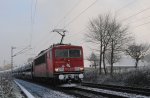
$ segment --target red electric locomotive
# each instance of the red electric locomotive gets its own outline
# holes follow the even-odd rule
[[[34,58],[32,63],[27,65],[24,67],[18,68],[15,70],[14,71],[14,75],[15,77],[24,78],[36,79],[49,80],[53,81],[55,83],[61,83],[81,82],[83,78],[84,65],[83,58],[83,50],[81,46],[76,46],[69,44],[62,44],[63,38],[65,35],[65,31],[61,31],[64,33],[62,35],[58,30],[54,30],[54,31],[59,33],[62,37],[60,44],[55,44],[53,45],[49,48],[43,51],[42,51]]]
[[[81,46],[76,46],[65,44],[56,44],[58,45],[53,45],[48,49],[44,51],[43,51],[34,59],[33,64],[33,77],[40,78],[46,78],[53,79],[56,83],[56,81],[63,82],[80,82],[83,78],[84,63],[83,62],[83,50]]]

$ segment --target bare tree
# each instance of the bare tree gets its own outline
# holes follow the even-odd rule
[[[135,68],[139,67],[138,66],[138,63],[141,59],[145,57],[146,54],[148,54],[148,49],[149,51],[150,46],[146,44],[142,44],[138,45],[137,44],[133,44],[129,46],[127,50],[126,48],[126,54],[130,56],[134,59],[135,59]]]
[[[123,47],[123,42],[126,42],[124,41],[126,38],[127,28],[124,28],[119,22],[118,23],[116,19],[111,16],[109,15],[111,14],[107,14],[105,15],[100,15],[98,18],[91,21],[90,22],[88,27],[89,31],[86,35],[86,41],[89,42],[96,44],[98,47],[97,51],[98,50],[100,55],[99,56],[99,70],[101,75],[101,71],[102,67],[101,65],[103,61],[103,66],[105,74],[107,73],[106,68],[106,62],[105,64],[106,57],[106,53],[109,52],[111,53],[111,64],[113,67],[113,62],[114,54],[118,52],[115,52],[121,50],[122,45]]]
[[[113,74],[113,64],[117,62],[118,62],[121,57],[121,53],[123,52],[125,47],[128,43],[128,42],[132,40],[132,37],[130,37],[128,31],[128,27],[124,27],[120,24],[122,23],[118,23],[115,18],[114,19],[111,24],[109,36],[110,37],[110,41],[109,44],[110,44],[108,48],[108,53],[109,55],[107,56],[110,56],[109,59],[107,59],[110,65],[111,65],[111,69],[110,70],[111,74]]]
[[[113,64],[117,62],[121,59],[121,54],[117,51],[113,52],[113,54],[112,54],[111,50],[110,52],[106,53],[106,59],[110,66],[111,66],[110,69],[110,73],[113,74]],[[113,57],[112,58],[112,56],[113,56]]]
[[[96,69],[98,59],[95,53],[92,52],[90,56],[86,58],[88,59],[87,60],[91,62],[92,67],[96,67],[94,68]]]

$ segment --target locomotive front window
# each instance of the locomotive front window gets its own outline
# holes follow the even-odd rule
[[[69,57],[74,58],[80,57],[81,53],[81,51],[79,50],[69,50]]]
[[[55,57],[66,58],[77,58],[81,56],[81,50],[77,49],[79,50],[75,49],[69,49],[71,50],[67,49],[57,49],[55,52]]]
[[[68,56],[68,50],[64,50],[58,49],[55,51],[55,55],[56,57],[67,58]]]

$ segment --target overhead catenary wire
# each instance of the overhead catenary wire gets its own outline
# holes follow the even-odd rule
[[[98,0],[95,1],[89,6],[84,10],[77,16],[72,20],[70,21],[68,25],[75,20],[86,11],[95,4]],[[75,7],[73,7],[72,10],[71,10],[66,14],[70,14]],[[77,5],[79,5],[81,1],[76,4]],[[64,28],[66,27],[65,25]]]
[[[73,8],[72,6],[72,9],[68,11],[64,17],[59,21],[55,27],[55,28],[58,27],[59,23],[67,16],[70,15],[73,10],[80,4],[82,0],[79,0],[74,6]],[[40,41],[41,42],[44,38],[45,40],[45,38],[47,35]],[[37,45],[33,47],[33,48],[37,47]],[[51,37],[54,38],[54,37],[55,36]],[[39,46],[39,43],[38,44]]]
[[[125,21],[131,18],[133,18],[133,17],[138,15],[150,9],[150,7],[147,8],[142,10],[128,17],[121,20],[121,21]]]
[[[48,39],[46,42],[42,44],[42,47],[48,43],[49,41]],[[51,38],[52,41],[55,37],[55,35],[52,35]],[[51,44],[53,44],[52,42]]]
[[[33,19],[33,0],[31,0],[31,4],[30,7],[31,5],[30,10],[30,31],[29,36],[30,36],[29,40],[29,44],[31,47],[32,37],[33,25],[32,23]]]
[[[34,10],[33,15],[33,25],[35,22],[35,18],[37,7],[37,0],[35,0]]]
[[[72,10],[70,10],[65,14],[63,18],[60,19],[57,23],[54,28],[58,27],[58,26],[65,18],[71,14],[76,7],[80,4],[82,0],[80,0],[70,9]]]
[[[72,23],[79,17],[84,13],[95,4],[98,0],[96,0],[91,4],[78,15],[71,20],[67,25],[65,25],[63,29],[64,29]]]
[[[136,26],[133,28],[135,28],[145,25],[150,24],[150,21]]]
[[[130,2],[124,6],[120,8],[116,11],[116,13],[125,8],[131,5],[132,4],[133,4],[137,1],[139,0],[132,0],[134,1]],[[86,29],[84,27],[84,29],[80,31],[80,32]],[[95,3],[95,2],[94,1],[94,3]],[[92,5],[93,5],[93,4],[92,3]],[[72,36],[72,35],[71,34],[71,36]]]
[[[44,42],[44,40],[48,38],[48,39],[51,39],[51,40],[56,37],[55,36],[48,36],[49,34],[51,35],[51,34],[53,34],[51,31],[44,35],[46,35],[36,42],[36,44],[33,47],[32,49],[34,49],[40,46],[42,42]],[[48,37],[49,37],[49,38]]]
[[[32,1],[34,0],[31,0],[31,23],[30,36],[30,43],[29,43],[31,47],[32,45],[33,34],[35,21],[35,17],[37,6],[37,0],[35,0],[35,2]]]
[[[31,49],[30,46],[28,46],[24,48],[18,52],[13,55],[13,56],[17,56],[17,55],[25,53],[26,51]]]
[[[129,22],[129,24],[134,23],[138,21],[138,22],[145,19],[150,18],[150,16],[145,16],[147,17],[144,17],[137,19],[134,21]]]
[[[121,10],[129,6],[130,6],[130,5],[135,3],[135,1],[137,2],[139,0],[132,0],[134,1],[132,1],[128,3],[124,6],[120,8],[115,12],[117,13],[121,11]]]

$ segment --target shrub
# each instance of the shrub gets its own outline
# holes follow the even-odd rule
[[[146,69],[145,71],[145,69],[143,70],[138,69],[132,72],[129,73],[131,74],[127,76],[125,80],[126,85],[129,86],[145,87],[146,87],[150,86],[150,74],[149,70]]]

